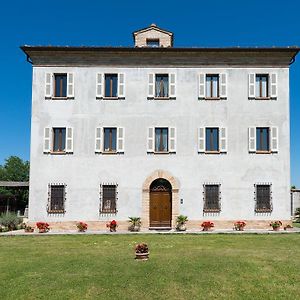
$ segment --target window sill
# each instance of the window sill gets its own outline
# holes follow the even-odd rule
[[[71,100],[75,98],[73,97],[45,97],[45,99],[50,100],[54,100],[52,101],[59,100]]]
[[[219,100],[222,98],[220,97],[205,97],[205,100]]]
[[[250,97],[247,99],[254,100],[261,101],[259,100],[264,101],[271,100],[275,100],[278,98],[276,97]]]
[[[258,213],[271,213],[272,211],[272,209],[255,209],[255,212]]]
[[[199,100],[212,101],[225,100],[228,98],[226,97],[198,97]]]
[[[50,210],[46,212],[48,212],[48,214],[64,214],[65,212],[65,210]]]
[[[124,97],[96,97],[97,100],[123,100],[126,98]]]
[[[167,96],[169,97],[147,97],[148,100],[158,100],[159,102],[159,100],[163,101],[170,100],[174,100],[177,98],[175,97],[171,97]]]
[[[158,154],[156,155],[165,154],[169,154],[172,152],[166,151],[154,151],[153,154]]]
[[[270,154],[273,152],[271,151],[257,151],[254,153],[259,154]]]
[[[221,209],[203,209],[203,213],[220,213],[221,211]]]
[[[117,154],[119,153],[116,151],[103,151],[102,154],[112,155]]]
[[[50,154],[53,155],[64,155],[68,153],[64,151],[63,151],[51,151]]]
[[[205,154],[219,154],[222,152],[218,151],[205,151]]]
[[[255,97],[255,100],[269,100],[272,98],[268,97]]]

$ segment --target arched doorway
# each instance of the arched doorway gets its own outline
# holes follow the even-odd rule
[[[172,226],[172,186],[169,181],[163,178],[158,178],[153,181],[150,186],[150,201],[149,206],[150,204],[149,211],[150,227],[154,228],[157,227],[168,227],[168,228]]]

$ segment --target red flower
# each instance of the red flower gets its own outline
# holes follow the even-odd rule
[[[214,223],[210,221],[204,221],[201,225],[201,227],[214,227]]]

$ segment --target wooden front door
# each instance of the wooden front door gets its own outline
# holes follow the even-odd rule
[[[150,227],[171,227],[172,206],[171,203],[171,192],[167,191],[151,191],[150,194]]]

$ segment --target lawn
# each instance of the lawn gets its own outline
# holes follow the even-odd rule
[[[30,236],[0,237],[0,299],[108,299],[112,300],[135,299],[275,299],[300,299],[300,234],[250,235],[150,235],[82,235],[70,236]],[[150,249],[150,260],[145,262],[134,260],[134,244],[141,241],[148,242]]]

